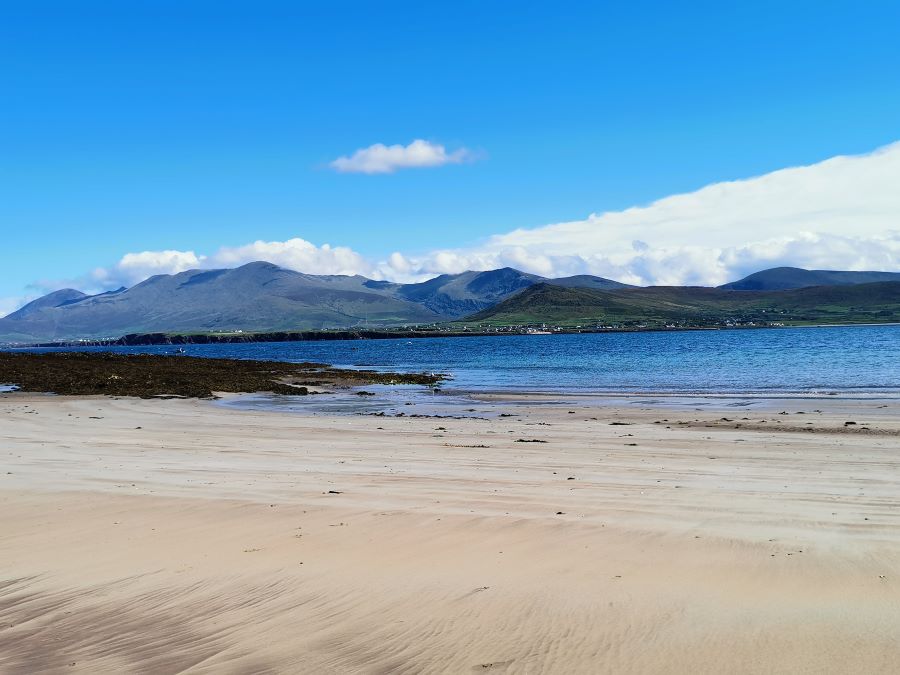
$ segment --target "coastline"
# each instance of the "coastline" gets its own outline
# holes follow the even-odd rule
[[[847,322],[841,323],[793,323],[764,325],[644,327],[632,327],[585,329],[565,328],[537,333],[524,326],[501,326],[494,330],[469,330],[465,329],[441,331],[389,330],[280,331],[255,333],[199,334],[156,333],[132,334],[110,339],[73,339],[45,342],[0,344],[0,350],[16,350],[91,347],[130,346],[146,346],[267,343],[274,342],[299,342],[447,338],[490,337],[593,334],[694,332],[701,331],[733,331],[800,328],[830,328],[898,326],[900,322]]]
[[[0,531],[0,671],[107,672],[141,668],[158,671],[475,672],[887,672],[899,658],[900,516],[894,507],[900,490],[900,414],[876,401],[804,400],[784,411],[649,406],[647,401],[536,403],[535,399],[479,400],[472,408],[494,412],[494,417],[453,419],[222,409],[222,401],[53,396],[18,392],[0,394],[0,434],[7,453],[0,491],[5,516]]]

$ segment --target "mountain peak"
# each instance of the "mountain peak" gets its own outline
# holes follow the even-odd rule
[[[252,261],[239,266],[232,271],[247,270],[265,269],[278,270],[283,270],[284,268],[276,264],[266,261],[259,260],[261,261]]]
[[[89,296],[81,291],[70,288],[66,288],[52,292],[26,304],[4,318],[14,320],[22,319],[43,309],[59,307],[80,300]]]

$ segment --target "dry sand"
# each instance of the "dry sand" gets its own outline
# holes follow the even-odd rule
[[[597,673],[888,673],[900,668],[900,414],[878,402],[801,401],[747,410],[661,408],[634,402],[541,407],[524,398],[493,420],[304,415],[230,410],[202,401],[144,401],[0,394],[0,673],[22,672]]]

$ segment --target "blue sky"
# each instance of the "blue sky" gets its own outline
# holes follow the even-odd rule
[[[317,245],[345,246],[376,263],[396,250],[414,258],[444,248],[471,250],[494,235],[616,211],[708,185],[871,151],[900,139],[900,5],[896,2],[664,2],[592,3],[464,2],[192,2],[180,1],[0,3],[0,228],[2,232],[0,298],[24,297],[35,280],[79,280],[93,268],[114,266],[126,253],[169,249],[211,255],[220,248],[300,238]],[[415,139],[471,151],[470,161],[377,175],[335,172],[328,163],[376,143],[406,145]]]

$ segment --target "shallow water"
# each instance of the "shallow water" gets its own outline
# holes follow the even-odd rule
[[[342,414],[402,416],[459,417],[487,419],[497,417],[500,413],[496,404],[489,405],[464,395],[443,393],[437,394],[431,389],[413,385],[390,386],[386,385],[367,385],[362,388],[302,396],[288,396],[264,393],[233,396],[217,402],[219,406],[249,410],[275,410],[283,412],[297,412],[307,414]],[[360,391],[370,392],[375,396],[359,395]]]
[[[324,362],[339,366],[406,371],[444,372],[453,378],[444,389],[468,391],[523,391],[593,393],[622,393],[782,395],[900,396],[900,325],[838,327],[516,336],[199,345],[184,346],[187,355],[200,356]],[[143,347],[94,348],[89,351],[175,353],[174,347],[147,346]]]

